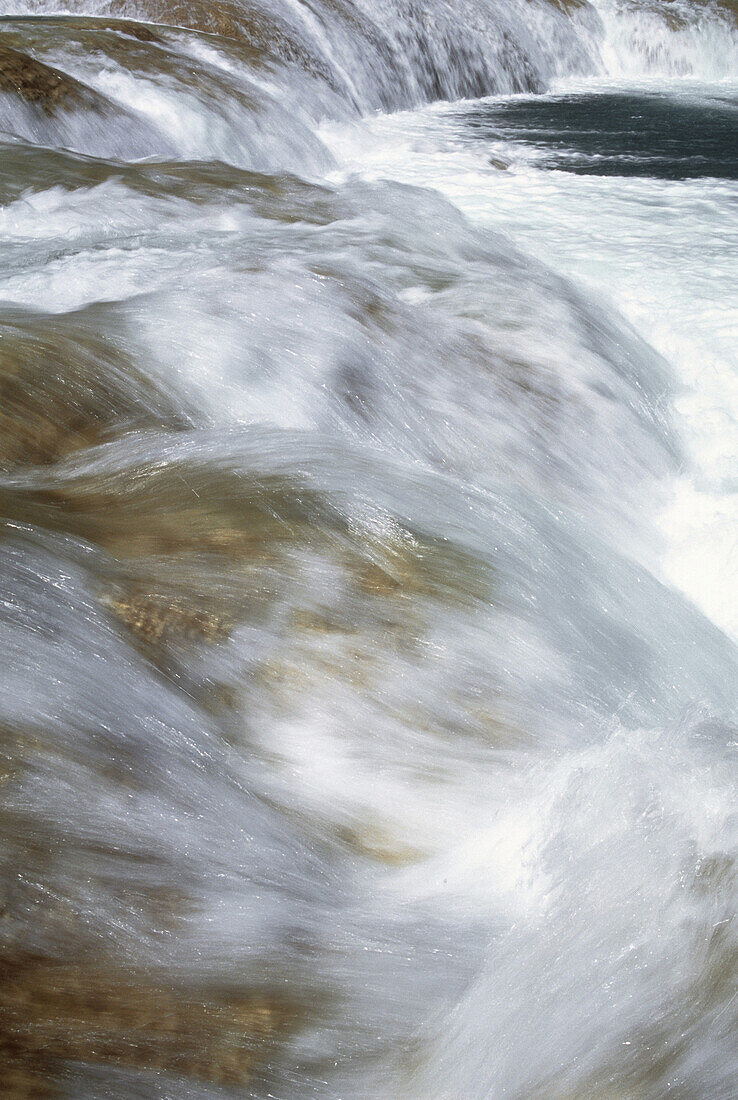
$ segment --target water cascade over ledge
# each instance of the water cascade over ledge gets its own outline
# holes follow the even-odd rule
[[[737,534],[738,24],[734,0],[66,0],[10,0],[0,19],[0,1038],[0,1091],[4,1097],[339,1100],[728,1100],[738,1096],[737,802],[738,664]]]

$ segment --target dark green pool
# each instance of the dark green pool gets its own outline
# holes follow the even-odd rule
[[[603,93],[515,99],[511,101],[479,104],[464,113],[463,124],[479,138],[521,142],[541,150],[547,167],[583,174],[650,177],[676,180],[706,176],[730,179],[738,179],[738,103],[729,99],[683,101],[659,94]]]

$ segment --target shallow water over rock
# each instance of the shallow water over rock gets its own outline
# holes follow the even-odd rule
[[[176,3],[80,0],[71,16],[45,0],[20,0],[0,24],[0,994],[0,1048],[8,1097],[488,1098],[726,1098],[735,1075],[735,757],[738,684],[735,642],[666,582],[653,516],[693,458],[676,405],[685,359],[633,315],[627,322],[585,275],[609,253],[586,248],[566,205],[541,202],[564,129],[589,157],[590,121],[617,166],[640,141],[660,160],[665,103],[650,93],[597,99],[538,94],[560,76],[591,80],[653,16],[650,8],[539,0],[440,2]],[[726,57],[733,27],[721,10],[679,3],[671,33],[679,58]],[[361,121],[365,112],[493,93],[509,98]],[[704,111],[700,139],[726,161],[719,106]],[[530,151],[531,130],[545,130],[546,164]],[[534,172],[524,226],[513,203]],[[691,49],[703,24],[721,49]],[[664,199],[636,194],[643,219]],[[633,126],[633,110],[652,113],[653,131]],[[627,265],[615,248],[613,270],[625,286]]]

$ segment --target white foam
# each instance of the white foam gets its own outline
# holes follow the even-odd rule
[[[370,120],[350,127],[324,127],[323,135],[347,174],[395,179],[440,190],[476,222],[506,231],[530,253],[578,281],[623,313],[675,369],[677,382],[676,417],[689,465],[660,527],[667,543],[661,566],[663,577],[693,599],[720,627],[738,637],[738,565],[725,515],[732,514],[738,467],[738,229],[738,186],[732,181],[705,179],[678,181],[580,175],[539,170],[530,147],[500,142],[474,145],[454,120],[459,107],[445,106]],[[714,89],[676,82],[666,87],[660,88],[675,95],[710,96]],[[489,162],[491,156],[510,164],[503,172]],[[597,87],[631,87],[610,81]],[[719,95],[731,91],[721,84]]]
[[[701,4],[683,0],[672,0],[667,4],[635,4],[617,0],[591,0],[602,21],[603,35],[601,50],[604,71],[612,76],[641,79],[645,76],[670,77],[679,76],[705,80],[733,79],[738,68],[738,28],[730,13],[717,4]]]

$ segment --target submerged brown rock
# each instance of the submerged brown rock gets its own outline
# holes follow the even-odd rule
[[[266,11],[254,4],[226,1],[215,5],[198,0],[139,0],[136,5],[138,16],[154,23],[211,34],[234,40],[251,51],[253,61],[271,60],[297,64],[306,71],[324,80],[330,85],[335,83],[334,75],[323,58],[295,33],[295,28],[275,13]],[[112,0],[107,7],[111,15],[125,15],[130,13],[130,5],[124,0]]]
[[[172,401],[156,387],[104,333],[91,332],[86,322],[95,320],[94,311],[82,311],[80,318],[37,315],[26,315],[0,323],[0,471],[9,471],[22,466],[52,464],[72,453],[134,428],[159,428],[176,429],[187,425],[182,412],[176,412]]]
[[[132,588],[107,597],[103,601],[138,640],[148,646],[170,642],[202,641],[208,643],[227,637],[233,625],[225,610],[208,604],[202,600],[198,603],[186,594],[170,592],[153,592],[141,589]]]
[[[80,105],[89,105],[94,94],[81,83],[64,73],[4,44],[0,44],[0,92],[15,94],[28,103],[40,109],[47,114],[53,114],[57,109]]]
[[[569,15],[578,10],[590,7],[589,0],[544,0],[544,2],[550,6],[555,8],[564,14]],[[533,3],[533,0],[528,1]]]
[[[289,1020],[287,1010],[259,995],[229,995],[187,992],[140,976],[89,965],[69,965],[30,955],[0,958],[0,1058],[8,1068],[2,1095],[17,1100],[25,1096],[56,1095],[51,1083],[61,1061],[116,1065],[146,1071],[175,1074],[218,1085],[246,1086],[255,1062]]]

